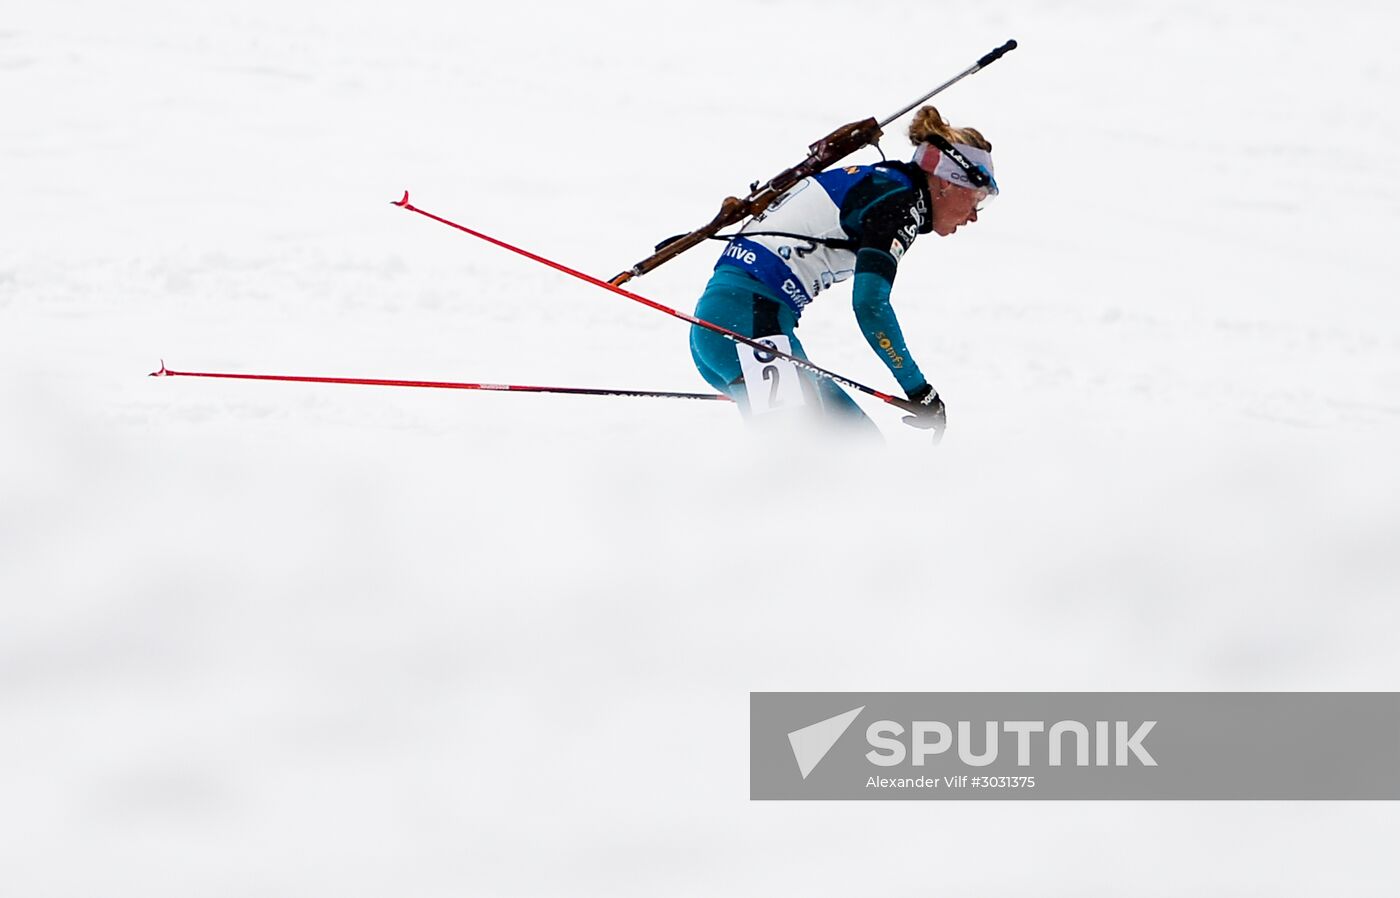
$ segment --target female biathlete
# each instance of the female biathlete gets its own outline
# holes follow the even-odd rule
[[[749,222],[729,241],[697,306],[696,317],[756,339],[801,359],[808,358],[794,331],[805,308],[825,289],[853,277],[853,310],[865,338],[921,413],[903,420],[917,427],[942,428],[945,416],[942,400],[915,364],[889,300],[898,264],[919,234],[951,235],[963,224],[975,222],[984,203],[998,193],[988,142],[976,129],[950,127],[933,106],[919,109],[907,133],[916,148],[912,161],[835,168],[800,181]],[[798,374],[794,365],[694,325],[689,336],[692,356],[701,374],[713,387],[730,395],[748,418],[797,407],[818,411],[824,421],[879,433],[876,427],[848,395],[832,381]]]

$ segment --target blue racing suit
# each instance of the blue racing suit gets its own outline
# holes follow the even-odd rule
[[[925,175],[917,166],[899,162],[833,169],[802,180],[750,221],[729,241],[697,306],[695,316],[750,337],[787,335],[796,357],[807,358],[794,332],[804,308],[834,284],[853,278],[853,311],[865,338],[906,393],[914,393],[926,384],[906,345],[889,299],[899,260],[919,234],[931,232],[931,200]],[[692,326],[690,340],[693,359],[706,381],[747,407],[738,352],[749,350],[708,329]],[[850,397],[824,377],[811,386],[825,414],[873,426]]]

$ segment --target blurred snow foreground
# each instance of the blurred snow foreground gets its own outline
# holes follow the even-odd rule
[[[667,9],[622,2],[501,6],[292,2],[189,5],[33,4],[0,25],[0,162],[7,201],[0,209],[0,861],[8,894],[40,895],[322,894],[507,895],[1082,895],[1394,894],[1396,874],[1379,847],[1397,812],[1384,805],[749,804],[745,750],[748,690],[1396,689],[1400,312],[1393,301],[1400,188],[1393,5],[1273,3],[989,3],[952,7],[776,2]],[[883,449],[757,439],[726,404],[145,378],[158,362],[201,370],[703,390],[687,355],[685,325],[391,209],[406,185],[422,203],[604,278],[714,213],[719,198],[799,160],[806,144],[841,123],[886,112],[1013,35],[1022,49],[939,101],[951,121],[980,127],[995,144],[1004,194],[974,228],[919,244],[902,265],[894,299],[921,364],[949,403],[950,435],[936,452],[877,403]],[[815,362],[875,386],[889,385],[836,294],[809,309],[800,334]],[[689,311],[715,255],[700,248],[631,285],[659,302]],[[802,51],[755,54],[735,26]],[[883,148],[903,157],[896,124]]]

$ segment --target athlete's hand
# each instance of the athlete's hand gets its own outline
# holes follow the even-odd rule
[[[946,410],[943,402],[931,385],[925,384],[909,393],[909,403],[901,404],[903,408],[914,413],[903,418],[903,423],[916,428],[933,430],[937,439],[946,427]]]

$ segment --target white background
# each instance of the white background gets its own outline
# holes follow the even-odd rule
[[[0,19],[0,879],[11,895],[1092,896],[1395,894],[1394,805],[1360,803],[749,803],[746,694],[751,690],[1398,690],[1400,330],[1393,245],[1400,215],[1395,4],[1378,2],[595,3],[167,2],[25,4]],[[926,236],[902,264],[894,299],[917,360],[949,402],[951,431],[938,451],[877,402],[884,449],[762,443],[722,404],[147,378],[157,368],[700,390],[681,323],[388,205],[409,187],[416,204],[606,278],[714,213],[720,199],[801,159],[807,144],[844,122],[891,113],[1012,36],[1022,48],[938,99],[947,117],[993,140],[1003,194],[977,224],[944,241]],[[843,289],[809,309],[799,334],[816,362],[886,390],[893,384],[857,333]],[[634,282],[642,294],[689,311],[719,245]],[[903,159],[899,121],[883,147]]]

